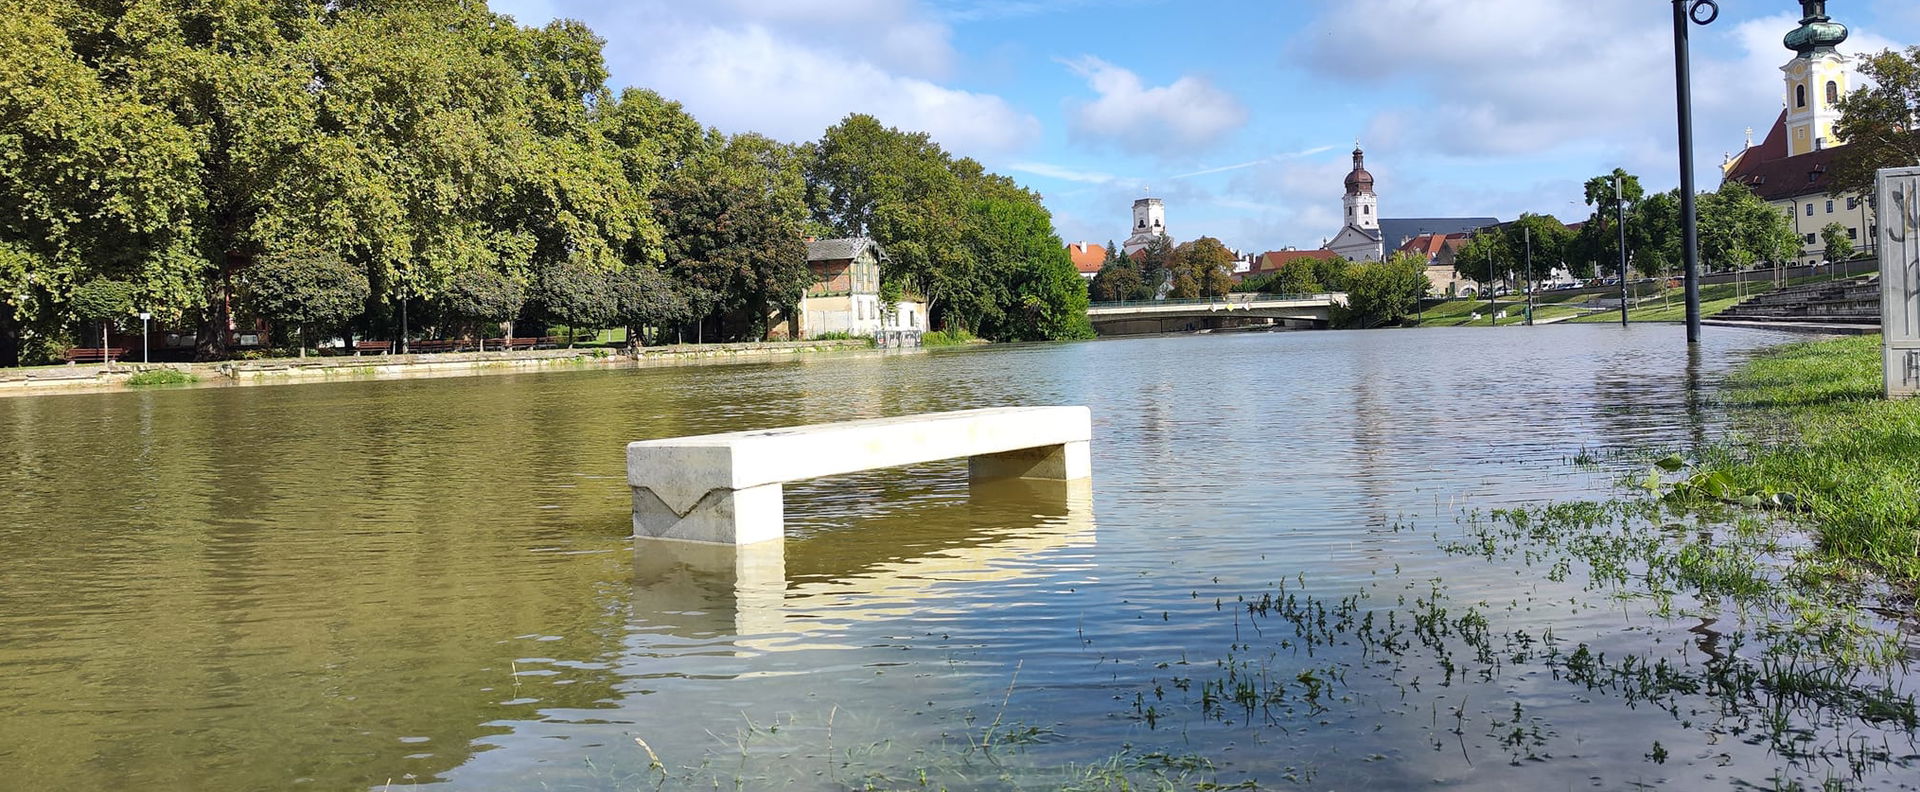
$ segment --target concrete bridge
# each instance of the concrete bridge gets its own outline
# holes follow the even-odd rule
[[[1346,304],[1345,293],[1301,294],[1259,294],[1255,293],[1210,298],[1094,303],[1089,306],[1088,314],[1096,332],[1101,336],[1186,332],[1206,330],[1268,328],[1277,329],[1320,329],[1328,326],[1333,306]]]

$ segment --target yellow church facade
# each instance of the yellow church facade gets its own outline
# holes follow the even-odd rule
[[[1789,32],[1782,43],[1797,54],[1782,67],[1784,82],[1783,110],[1760,144],[1753,144],[1750,134],[1747,147],[1723,163],[1723,179],[1744,183],[1763,199],[1787,214],[1802,242],[1796,264],[1817,264],[1824,261],[1825,242],[1820,233],[1831,223],[1841,224],[1859,252],[1871,251],[1876,230],[1871,209],[1860,195],[1829,195],[1835,150],[1846,143],[1836,134],[1840,100],[1849,91],[1848,58],[1835,48],[1847,38],[1847,28],[1826,15],[1824,0],[1801,0],[1803,15],[1800,26]]]

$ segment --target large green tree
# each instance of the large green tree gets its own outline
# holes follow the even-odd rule
[[[442,295],[443,306],[450,317],[473,326],[478,338],[484,341],[488,334],[488,326],[509,328],[507,337],[512,338],[511,323],[519,314],[526,300],[526,289],[522,283],[490,268],[477,267],[453,275],[448,280]]]
[[[1231,250],[1218,239],[1211,237],[1203,237],[1176,246],[1169,263],[1171,278],[1170,298],[1190,298],[1225,295],[1232,290],[1232,272],[1235,258]]]
[[[1365,328],[1398,321],[1415,310],[1418,302],[1430,290],[1430,282],[1425,273],[1426,263],[1419,255],[1398,254],[1385,262],[1362,262],[1349,265],[1346,279],[1347,306],[1338,312],[1337,319],[1343,326]]]
[[[1042,328],[1049,338],[1081,336],[1082,324],[1066,319],[1060,306],[1087,299],[1084,291],[1062,276],[1073,273],[1039,196],[969,159],[953,157],[925,135],[887,127],[869,115],[853,114],[831,128],[811,148],[806,174],[808,203],[815,226],[842,236],[871,236],[887,251],[882,279],[925,298],[933,324],[943,328],[966,328],[995,339],[1029,338],[1034,328]],[[1042,251],[1038,243],[1051,239],[1056,251]]]
[[[1469,237],[1467,241],[1456,249],[1452,266],[1459,275],[1481,285],[1483,289],[1510,278],[1520,269],[1518,254],[1511,245],[1508,235],[1496,229],[1482,229]]]
[[[1793,260],[1801,247],[1801,240],[1784,213],[1755,195],[1745,184],[1727,180],[1717,191],[1701,193],[1697,199],[1699,254],[1705,271],[1720,271],[1749,268],[1758,263],[1784,263]]]
[[[1848,143],[1835,155],[1834,170],[1830,183],[1833,194],[1852,193],[1865,196],[1874,194],[1874,173],[1881,168],[1920,165],[1920,46],[1910,46],[1903,52],[1887,50],[1857,58],[1856,67],[1866,84],[1843,97],[1837,106],[1842,114],[1834,129],[1836,136]]]
[[[678,279],[716,296],[695,319],[717,325],[722,338],[764,339],[771,314],[793,308],[810,282],[802,226],[806,217],[803,150],[759,135],[743,134],[711,145],[692,155],[684,166],[674,171],[655,196],[656,209],[666,230],[666,267]]]
[[[1131,258],[1109,240],[1102,265],[1089,287],[1091,300],[1106,302],[1145,299],[1141,295],[1143,284],[1137,267]]]
[[[322,249],[271,252],[261,257],[243,273],[247,304],[257,314],[299,340],[299,355],[304,358],[312,330],[329,330],[339,326],[362,309],[369,295],[369,284],[364,272],[348,264],[335,252]]]

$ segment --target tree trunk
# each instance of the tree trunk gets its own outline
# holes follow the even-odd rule
[[[298,357],[303,360],[306,356],[306,346],[307,334],[303,325],[298,330]]]
[[[240,254],[229,251],[226,263],[219,274],[213,298],[201,325],[196,341],[195,359],[201,361],[223,360],[229,357],[228,336],[231,320],[231,292],[230,273]]]
[[[15,310],[11,304],[0,303],[0,367],[13,367],[21,365],[20,356],[18,330],[15,319]]]

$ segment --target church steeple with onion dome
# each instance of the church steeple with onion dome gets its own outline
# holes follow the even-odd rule
[[[1847,58],[1835,49],[1849,37],[1847,28],[1826,15],[1826,0],[1801,0],[1803,15],[1799,26],[1786,34],[1782,43],[1796,54],[1783,68],[1786,86],[1786,124],[1788,155],[1799,155],[1841,144],[1832,130],[1839,117],[1838,102],[1847,92]]]
[[[1377,197],[1374,191],[1374,177],[1366,169],[1364,163],[1364,151],[1357,145],[1352,154],[1352,169],[1345,179],[1345,196],[1343,202],[1346,214],[1345,224],[1367,231],[1377,231],[1379,225]]]

